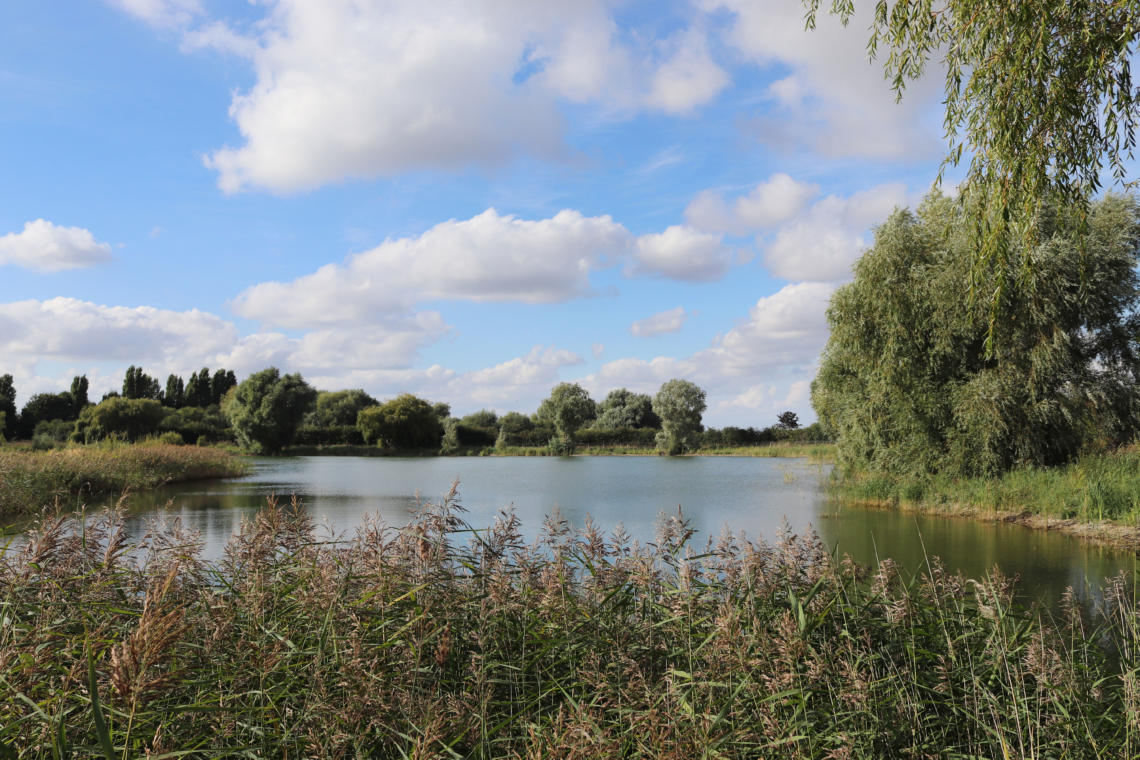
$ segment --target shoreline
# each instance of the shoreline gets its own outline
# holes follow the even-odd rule
[[[1033,530],[1058,532],[1087,544],[1140,555],[1140,526],[1124,525],[1105,520],[1093,521],[1051,516],[1026,510],[992,510],[982,506],[965,503],[938,505],[927,502],[912,502],[864,498],[834,494],[830,498],[835,498],[844,507],[898,511],[904,513],[956,519],[972,520],[985,523],[999,523],[1014,524]]]

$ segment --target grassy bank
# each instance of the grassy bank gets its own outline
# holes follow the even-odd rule
[[[549,525],[539,546],[527,549],[512,518],[473,539],[446,503],[399,532],[368,524],[347,544],[320,542],[304,512],[270,507],[245,526],[216,567],[195,558],[195,539],[174,527],[154,534],[137,564],[131,561],[113,513],[88,524],[81,540],[59,520],[47,522],[18,555],[0,558],[0,747],[19,758],[183,756],[438,758],[811,758],[1002,757],[1131,758],[1140,753],[1140,705],[1137,608],[1122,579],[1106,591],[1106,617],[1093,622],[1071,603],[1051,622],[1012,606],[1010,583],[999,577],[972,583],[943,573],[935,562],[928,577],[902,579],[888,562],[871,578],[848,562],[834,563],[815,540],[784,537],[775,547],[724,542],[694,557],[679,519],[663,524],[657,544],[633,550],[628,542]]]
[[[413,451],[391,451],[372,446],[342,445],[294,446],[286,449],[283,454],[291,456],[560,456],[546,447],[527,447],[519,446],[497,447],[468,447],[444,454],[431,450]],[[703,448],[693,452],[691,456],[794,457],[808,458],[819,461],[834,461],[834,443],[774,443],[767,445]],[[614,446],[579,446],[573,454],[577,456],[663,456],[662,452],[652,447]]]
[[[893,506],[927,512],[1022,522],[1033,527],[1055,529],[1111,543],[1140,548],[1140,449],[1135,446],[1113,452],[1086,456],[1069,465],[1055,468],[1022,468],[992,478],[898,477],[879,473],[847,472],[833,482],[833,492],[843,499]]]
[[[0,448],[0,519],[37,512],[44,506],[58,502],[70,508],[86,503],[93,498],[152,488],[174,482],[235,476],[246,472],[249,465],[241,458],[221,449],[146,443],[113,445],[81,446],[45,451],[19,450],[7,447]]]

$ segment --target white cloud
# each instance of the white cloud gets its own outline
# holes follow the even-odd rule
[[[609,362],[581,381],[595,396],[619,386],[653,395],[663,382],[675,377],[686,378],[700,385],[709,395],[708,424],[766,425],[774,422],[776,413],[790,407],[805,417],[811,415],[807,391],[828,334],[825,311],[835,286],[823,283],[796,283],[758,300],[745,319],[704,349],[686,357],[659,356],[651,360],[624,358]]]
[[[711,281],[721,278],[727,271],[732,259],[732,251],[722,245],[721,236],[702,232],[686,226],[676,225],[667,228],[664,232],[646,234],[638,238],[632,264],[629,268],[630,273],[649,273],[685,281]]]
[[[872,242],[868,229],[883,222],[896,207],[906,206],[909,200],[905,186],[900,183],[891,183],[874,187],[846,198],[830,195],[817,202],[806,211],[778,229],[773,240],[763,251],[764,265],[773,275],[791,280],[837,281],[848,278],[855,261]]]
[[[77,227],[61,227],[43,219],[26,222],[21,233],[11,233],[0,237],[0,266],[7,264],[48,272],[88,267],[111,260],[111,245],[97,241],[89,230]]]
[[[442,0],[429,4],[402,2],[361,3],[354,0],[276,0],[258,26],[256,36],[244,35],[217,21],[184,31],[183,46],[189,50],[210,47],[250,59],[258,79],[251,89],[234,95],[229,112],[242,135],[242,145],[218,149],[205,159],[225,193],[259,186],[276,192],[300,191],[349,178],[370,178],[416,169],[500,164],[523,152],[550,158],[565,155],[559,100],[595,105],[612,114],[627,116],[645,109],[684,114],[712,100],[728,83],[728,76],[711,58],[704,33],[685,28],[663,43],[619,27],[612,12],[613,0],[537,3],[520,0]]]
[[[175,28],[184,26],[202,14],[201,0],[110,0],[111,4],[131,15],[153,26],[161,28]]]
[[[691,29],[673,42],[675,49],[671,57],[660,66],[652,78],[651,88],[646,99],[647,104],[668,113],[677,114],[689,113],[699,106],[708,102],[729,84],[728,76],[710,57],[705,36]]]
[[[681,330],[689,314],[682,307],[678,307],[658,313],[644,319],[633,322],[629,331],[636,337],[648,337],[677,332]]]
[[[740,235],[780,224],[796,216],[820,190],[816,185],[795,180],[787,174],[778,173],[758,184],[746,195],[737,197],[730,206],[721,194],[710,189],[698,193],[686,208],[685,215],[687,222],[694,227],[709,232],[719,232]]]
[[[214,315],[196,310],[178,312],[147,307],[104,306],[76,299],[59,297],[44,301],[29,300],[0,304],[0,358],[28,361],[102,361],[149,362],[167,364],[178,362],[182,356],[195,357],[188,362],[193,365],[199,358],[228,350],[237,340],[237,329],[230,323]]]
[[[930,157],[942,152],[938,119],[925,118],[929,112],[936,111],[942,78],[933,61],[931,75],[909,85],[902,103],[896,103],[879,61],[869,62],[865,48],[873,4],[856,4],[857,12],[847,28],[821,8],[816,29],[806,32],[803,6],[796,2],[771,3],[764,0],[703,0],[702,5],[708,13],[724,9],[735,15],[727,41],[743,57],[762,67],[776,66],[789,67],[792,73],[771,85],[772,104],[782,106],[782,112],[768,113],[753,124],[761,139],[806,148],[825,156],[854,156],[874,158]]]
[[[331,264],[289,283],[269,282],[253,286],[236,297],[233,308],[241,315],[268,324],[290,327],[349,324],[378,315],[404,312],[418,301],[441,299],[543,303],[563,301],[590,293],[589,273],[612,263],[628,249],[631,237],[625,228],[607,216],[587,217],[567,209],[546,220],[531,221],[488,210],[468,220],[440,223],[418,237],[389,240],[366,252],[352,256],[342,264]]]

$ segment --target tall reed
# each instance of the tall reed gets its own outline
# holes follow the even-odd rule
[[[649,758],[1132,758],[1140,754],[1139,625],[1131,586],[1121,577],[1106,590],[1104,614],[1094,620],[1069,598],[1055,619],[1014,605],[1011,581],[997,574],[974,582],[946,573],[935,559],[919,577],[906,578],[887,560],[874,573],[830,556],[816,538],[783,534],[770,546],[726,534],[698,549],[680,515],[662,520],[656,540],[642,545],[621,532],[607,536],[589,522],[577,532],[557,518],[548,519],[538,540],[529,544],[509,511],[484,531],[467,527],[454,493],[399,530],[369,519],[345,540],[322,539],[302,506],[270,504],[240,529],[215,565],[199,559],[200,540],[174,522],[154,528],[137,547],[127,546],[120,515],[108,511],[77,522],[47,515],[23,546],[0,559],[0,756],[18,757]]]
[[[0,448],[0,518],[37,513],[45,506],[58,502],[75,505],[85,503],[93,497],[116,497],[124,492],[153,488],[172,482],[229,477],[244,474],[249,468],[245,460],[226,451],[214,448],[146,443],[141,444],[110,443],[96,446],[77,446],[46,451],[35,451]]]

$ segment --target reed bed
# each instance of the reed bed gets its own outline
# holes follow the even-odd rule
[[[1070,464],[1051,468],[1022,467],[993,477],[952,478],[936,475],[897,476],[885,473],[846,471],[832,485],[836,494],[844,498],[913,506],[932,511],[952,512],[963,507],[996,514],[1023,513],[1053,520],[1074,520],[1082,523],[1107,522],[1131,526],[1140,525],[1140,447],[1130,446],[1114,451],[1089,454]]]
[[[872,576],[847,560],[835,561],[815,538],[783,535],[772,546],[726,535],[697,552],[680,516],[662,522],[657,540],[641,546],[620,533],[606,537],[590,524],[578,533],[552,518],[537,541],[525,544],[515,517],[507,512],[486,532],[466,527],[453,494],[399,531],[369,520],[346,540],[321,540],[303,508],[271,503],[235,535],[216,565],[198,559],[198,539],[175,523],[155,527],[137,547],[127,546],[120,516],[110,511],[85,520],[50,517],[0,563],[0,757],[561,758],[1132,758],[1140,754],[1140,638],[1135,601],[1122,577],[1106,588],[1103,615],[1093,621],[1069,598],[1054,620],[1012,605],[1012,582],[998,575],[972,582],[946,573],[933,559],[926,574],[906,579],[887,561]]]
[[[222,449],[152,443],[130,444],[121,443],[71,447],[46,451],[35,451],[0,448],[0,519],[28,514],[35,515],[45,506],[59,503],[77,506],[94,497],[107,496],[116,497],[124,492],[148,489],[175,482],[236,476],[246,473],[249,467],[244,459]]]

